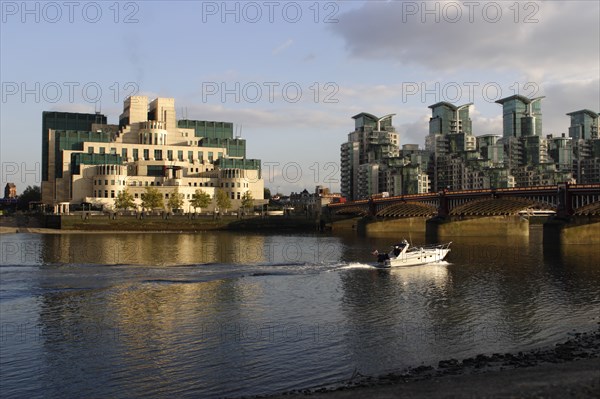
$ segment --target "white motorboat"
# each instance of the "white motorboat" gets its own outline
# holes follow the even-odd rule
[[[443,260],[450,250],[449,246],[451,243],[427,246],[411,247],[407,241],[405,239],[400,243],[392,246],[392,249],[387,253],[379,253],[376,249],[373,253],[377,258],[377,267],[386,268],[394,267],[415,266],[439,262]]]

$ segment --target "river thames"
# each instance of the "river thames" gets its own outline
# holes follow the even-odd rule
[[[241,234],[229,232],[210,232],[191,234],[62,234],[58,235],[6,234],[0,236],[2,253],[0,265],[1,371],[0,390],[4,398],[125,397],[234,397],[269,394],[335,384],[356,374],[379,375],[414,366],[436,364],[439,360],[487,354],[521,351],[554,344],[572,333],[596,330],[600,317],[600,249],[583,246],[543,247],[541,231],[533,228],[529,237],[487,238],[456,238],[444,263],[382,271],[371,267],[373,249],[385,249],[403,237],[318,234]],[[409,238],[415,245],[424,244],[425,238],[414,234]]]

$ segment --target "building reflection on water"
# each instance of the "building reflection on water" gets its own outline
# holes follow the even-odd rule
[[[265,237],[258,235],[232,235],[210,232],[211,233],[179,234],[88,234],[81,235],[69,234],[44,236],[42,251],[42,263],[107,264],[179,265],[184,264],[219,263],[246,263],[250,264],[268,261],[269,252],[265,250]]]
[[[63,393],[66,398],[76,393],[88,391],[88,385],[104,397],[135,396],[161,396],[161,386],[176,387],[182,385],[192,391],[203,392],[209,382],[217,387],[235,383],[224,368],[233,364],[241,365],[243,354],[231,349],[230,344],[237,341],[243,318],[243,309],[258,301],[264,294],[264,286],[257,282],[226,278],[203,281],[201,275],[197,281],[192,278],[156,278],[143,268],[135,280],[127,278],[120,282],[113,279],[110,285],[86,283],[92,287],[72,287],[66,290],[56,286],[56,271],[51,268],[39,278],[39,285],[56,287],[40,297],[39,321],[43,339],[44,368],[42,385],[52,387],[47,393],[51,396]],[[215,243],[215,251],[207,253],[207,259],[218,261],[235,258],[230,251],[219,251],[219,245]],[[192,251],[182,251],[177,254],[177,263],[197,261]],[[197,239],[181,237],[181,246],[200,243]],[[68,388],[57,388],[56,381],[64,381]],[[239,245],[257,242],[252,239],[248,241],[240,241]],[[95,378],[82,379],[82,372]],[[145,248],[155,240],[144,241]],[[71,245],[71,240],[63,240],[64,245]],[[79,262],[85,262],[87,258],[77,258]],[[69,273],[69,269],[61,269],[61,273]],[[194,381],[192,376],[202,376]],[[158,258],[157,262],[167,260]]]

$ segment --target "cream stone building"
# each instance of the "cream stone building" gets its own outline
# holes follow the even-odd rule
[[[264,202],[264,182],[261,176],[261,165],[260,160],[246,158],[246,140],[234,137],[232,123],[194,120],[176,120],[175,101],[171,98],[157,98],[150,102],[146,96],[132,96],[125,100],[123,113],[119,116],[119,125],[108,125],[105,115],[56,112],[43,112],[42,151],[42,201],[60,213],[85,203],[110,209],[114,207],[115,199],[121,191],[126,190],[133,195],[137,207],[141,207],[141,195],[146,191],[146,187],[155,187],[163,195],[165,208],[169,198],[176,190],[183,195],[184,203],[182,207],[184,211],[193,211],[189,202],[197,189],[209,194],[213,201],[207,210],[214,210],[216,189],[222,189],[232,201],[232,210],[238,209],[245,193],[250,193],[257,204]]]

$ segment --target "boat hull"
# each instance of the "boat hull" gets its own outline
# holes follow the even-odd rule
[[[387,259],[380,267],[386,268],[397,267],[406,267],[422,265],[439,262],[443,260],[451,249],[447,248],[440,248],[421,250],[417,248],[409,252],[403,253],[394,258]]]

